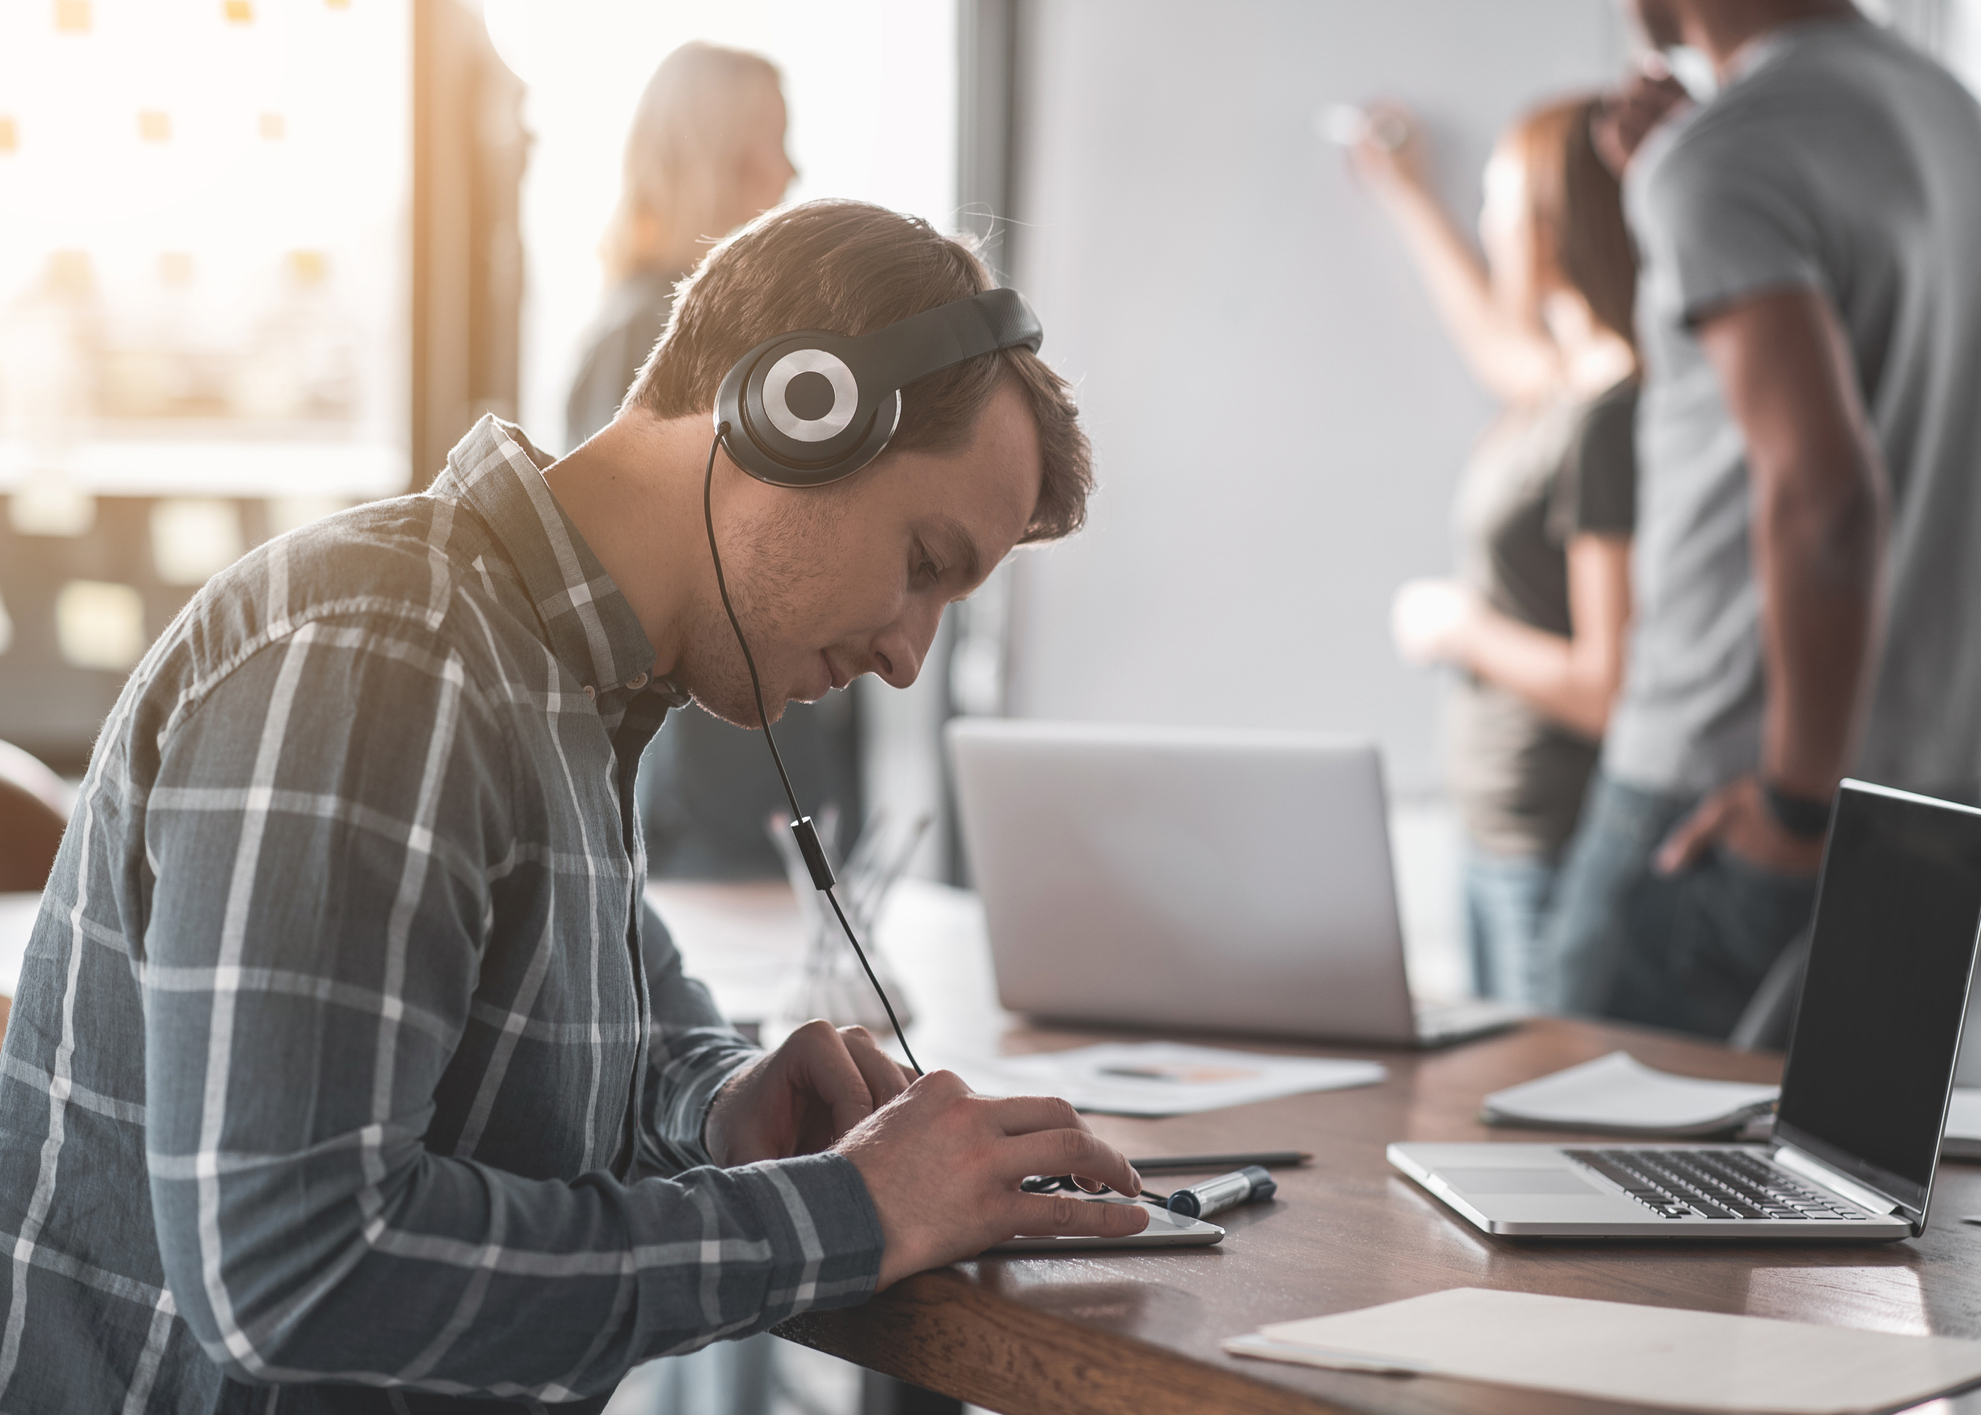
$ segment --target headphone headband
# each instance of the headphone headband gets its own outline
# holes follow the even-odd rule
[[[902,387],[968,359],[1018,346],[1036,351],[1043,339],[1041,324],[1022,295],[1011,289],[994,289],[922,312],[868,335],[848,336],[822,331],[798,331],[773,337],[750,350],[726,375],[717,395],[715,418],[718,429],[727,424],[724,446],[733,460],[752,476],[777,485],[814,487],[852,474],[881,454],[899,425]]]

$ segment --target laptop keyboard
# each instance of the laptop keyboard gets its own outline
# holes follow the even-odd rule
[[[1703,1149],[1569,1149],[1564,1153],[1622,1186],[1631,1197],[1664,1218],[1863,1220],[1866,1214],[1823,1197],[1786,1172],[1747,1152]]]

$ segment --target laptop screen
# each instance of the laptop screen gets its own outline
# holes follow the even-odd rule
[[[1846,781],[1838,795],[1819,889],[1808,969],[1784,1077],[1775,1135],[1895,1199],[1919,1222],[1936,1162],[1981,919],[1981,811]]]

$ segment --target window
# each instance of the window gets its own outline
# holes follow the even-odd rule
[[[20,0],[0,7],[0,733],[68,772],[80,771],[98,723],[144,649],[207,577],[263,539],[353,502],[407,487],[412,0]]]
[[[521,419],[528,433],[546,448],[562,447],[565,397],[583,331],[598,309],[602,277],[596,251],[618,195],[625,136],[642,89],[661,59],[684,41],[701,39],[762,53],[781,69],[790,117],[787,148],[800,174],[787,197],[851,196],[922,215],[944,230],[955,226],[956,23],[954,6],[925,0],[772,0],[717,6],[660,5],[647,0],[597,0],[581,6],[544,4],[539,0],[484,0],[483,15],[501,59],[527,84],[526,122],[533,139],[522,197],[527,270],[522,362]]]
[[[41,0],[0,10],[0,300],[0,489],[25,496],[26,529],[59,530],[80,496],[182,494],[322,499],[394,494],[405,487],[409,0]]]

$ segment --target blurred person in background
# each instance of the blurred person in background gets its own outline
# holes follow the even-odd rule
[[[1811,912],[1831,797],[1843,773],[1952,800],[1981,798],[1981,646],[1971,629],[1981,605],[1980,405],[1972,394],[1981,348],[1981,108],[1955,78],[1842,0],[1632,0],[1646,41],[1657,51],[1687,45],[1712,61],[1720,87],[1709,103],[1681,107],[1629,156],[1626,203],[1643,261],[1639,326],[1645,361],[1634,625],[1622,691],[1545,941],[1563,987],[1558,1007],[1724,1037]]]
[[[609,424],[668,324],[677,283],[697,264],[711,243],[781,202],[796,172],[785,151],[787,113],[777,68],[758,54],[693,41],[669,53],[645,86],[626,145],[621,196],[600,247],[609,288],[590,330],[566,406],[566,446],[574,448]],[[642,766],[640,800],[653,874],[721,879],[779,875],[783,869],[764,822],[786,806],[774,772],[749,734],[702,713],[682,713],[655,739]],[[800,793],[807,801],[834,804],[855,829],[861,817],[856,719],[850,695],[836,694],[820,703],[793,705],[780,732],[780,745]]]
[[[672,51],[658,67],[641,95],[624,155],[622,192],[599,248],[608,286],[601,310],[585,336],[585,348],[566,405],[567,444],[574,448],[610,422],[667,325],[677,283],[696,266],[712,243],[782,201],[796,172],[785,151],[787,115],[777,68],[758,54],[692,41]]]
[[[1351,155],[1395,223],[1459,351],[1479,380],[1505,403],[1466,467],[1455,511],[1460,576],[1407,583],[1396,596],[1392,625],[1400,651],[1413,662],[1450,664],[1461,671],[1450,723],[1450,770],[1467,838],[1464,882],[1468,939],[1476,989],[1484,996],[1529,1003],[1542,993],[1536,942],[1619,682],[1629,608],[1628,570],[1634,514],[1635,357],[1632,336],[1635,266],[1616,180],[1595,153],[1590,132],[1594,99],[1582,96],[1535,109],[1506,130],[1488,163],[1480,225],[1483,261],[1442,206],[1427,180],[1422,131],[1400,108],[1377,109]]]

